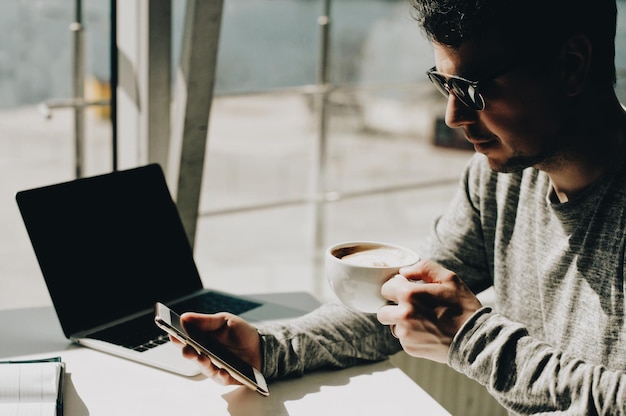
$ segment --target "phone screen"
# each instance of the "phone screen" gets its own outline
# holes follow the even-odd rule
[[[212,360],[215,365],[226,370],[236,379],[242,383],[264,395],[269,395],[267,384],[262,374],[256,369],[222,345],[216,341],[206,340],[201,343],[191,338],[184,328],[180,320],[180,316],[161,303],[155,304],[155,323],[164,330],[181,341],[193,347],[197,351],[206,355]]]

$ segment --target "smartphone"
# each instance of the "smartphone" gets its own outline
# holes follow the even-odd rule
[[[265,379],[261,372],[246,362],[222,345],[215,341],[210,341],[201,343],[191,338],[184,329],[180,320],[180,316],[163,304],[158,301],[155,305],[155,321],[156,325],[180,341],[194,348],[199,354],[203,354],[210,358],[213,364],[220,368],[225,370],[235,379],[250,388],[265,396],[269,396],[269,390]]]

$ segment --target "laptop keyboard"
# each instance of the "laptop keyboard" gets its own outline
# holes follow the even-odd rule
[[[98,339],[138,351],[143,352],[170,341],[168,335],[155,325],[153,314],[148,314],[89,335],[89,338]],[[225,311],[235,314],[241,314],[262,304],[214,292],[209,292],[201,296],[197,296],[168,306],[178,314],[188,311],[194,311],[204,313],[214,313]]]
[[[193,311],[205,313],[215,313],[225,311],[238,315],[262,305],[259,303],[240,298],[213,292],[209,292],[201,296],[196,296],[167,306],[179,314],[188,311]]]

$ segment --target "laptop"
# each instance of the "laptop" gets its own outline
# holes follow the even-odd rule
[[[176,206],[171,196],[161,167],[157,163],[22,191],[16,194],[17,203],[65,337],[78,344],[183,375],[192,376],[200,373],[197,364],[183,358],[180,351],[154,323],[154,305],[158,300],[180,314],[186,311],[210,313],[226,311],[236,314],[251,322],[258,322],[293,318],[311,311],[316,305],[311,299],[291,300],[290,305],[268,301],[268,297],[238,296],[204,287],[195,263],[192,250]],[[308,296],[302,292],[293,296]]]

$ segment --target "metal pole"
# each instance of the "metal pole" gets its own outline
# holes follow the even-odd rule
[[[84,84],[85,76],[84,53],[84,30],[82,22],[82,0],[76,0],[75,5],[75,21],[70,24],[70,30],[73,34],[73,69],[72,73],[73,79],[73,98],[75,102],[74,109],[74,125],[75,147],[75,174],[78,179],[82,176],[84,168],[84,139],[85,133],[84,110]]]
[[[119,69],[118,68],[117,28],[117,0],[110,0],[110,26],[111,30],[110,37],[110,66],[111,70],[110,81],[111,88],[110,109],[110,114],[112,130],[111,146],[112,154],[112,170],[114,171],[118,170],[118,142],[117,119],[117,98],[118,76]]]
[[[217,57],[224,0],[187,0],[182,48],[176,87],[174,126],[171,142],[177,150],[173,151],[170,170],[178,172],[177,181],[172,187],[176,195],[176,204],[187,233],[190,244],[194,248],[198,220],[210,116],[215,81]]]
[[[74,136],[75,142],[74,151],[75,175],[78,179],[83,176],[85,163],[85,108],[89,106],[104,106],[111,105],[111,99],[86,101],[84,92],[85,78],[84,27],[82,21],[82,0],[75,0],[75,20],[68,26],[73,35],[72,72],[72,97],[68,99],[54,99],[45,101],[39,105],[39,110],[48,119],[52,117],[52,110],[63,108],[72,108],[74,112]],[[116,169],[116,120],[112,117],[114,132],[113,150],[114,170]],[[112,71],[112,80],[117,82],[117,73]],[[114,49],[112,53],[116,53],[116,45],[111,45]],[[114,106],[111,114],[116,114]],[[111,30],[116,30],[113,24]],[[112,65],[115,63],[112,58]],[[116,78],[113,80],[114,73]]]
[[[314,210],[315,208],[314,231],[314,279],[317,293],[323,293],[323,281],[321,277],[323,272],[323,257],[325,241],[325,196],[327,184],[327,143],[328,121],[328,98],[331,88],[329,80],[330,34],[330,27],[331,23],[330,12],[331,0],[324,0],[322,13],[317,22],[320,28],[320,51],[318,73],[318,83],[320,90],[316,96],[318,111],[318,139],[316,153]]]

